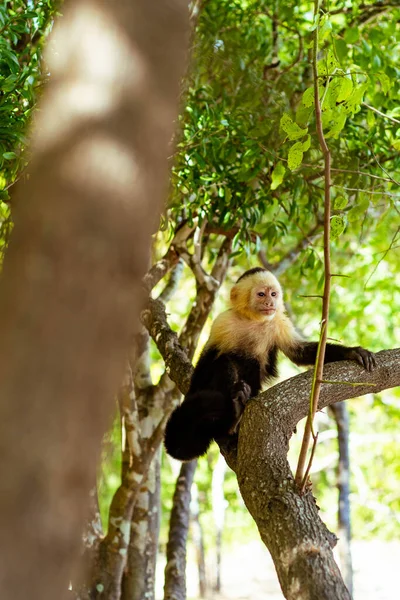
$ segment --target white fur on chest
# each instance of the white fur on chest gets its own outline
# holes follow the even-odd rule
[[[267,353],[276,343],[276,329],[274,326],[273,322],[263,323],[243,323],[238,320],[232,333],[232,339],[236,351],[245,353],[260,359],[265,359]]]
[[[278,318],[271,321],[258,322],[243,318],[237,315],[232,311],[227,311],[219,316],[215,321],[212,328],[208,344],[217,346],[221,352],[238,352],[252,356],[260,360],[261,362],[265,360],[267,353],[273,346],[277,345],[278,335],[280,328],[280,322]]]

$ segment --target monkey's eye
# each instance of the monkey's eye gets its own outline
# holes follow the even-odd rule
[[[260,297],[264,297],[265,295],[265,293],[263,292],[259,292],[257,295]]]
[[[271,296],[275,296],[273,297],[277,296],[277,292],[271,292]]]

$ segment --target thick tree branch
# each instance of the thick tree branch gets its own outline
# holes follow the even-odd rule
[[[183,393],[188,390],[193,367],[186,353],[183,349],[178,340],[178,336],[170,327],[168,323],[164,304],[161,301],[150,299],[146,308],[141,314],[141,318],[143,323],[156,343],[159,350],[165,362],[169,376],[178,386]]]
[[[332,546],[336,543],[336,537],[328,531],[319,516],[315,500],[310,492],[299,495],[287,458],[288,442],[297,423],[308,413],[313,372],[309,371],[274,386],[247,405],[240,427],[238,448],[233,441],[220,447],[226,459],[237,475],[241,494],[259,529],[261,537],[271,553],[284,595],[288,600],[298,600],[314,598],[321,600],[349,600],[350,596],[344,585],[331,551]],[[326,365],[326,375],[329,379],[338,381],[338,385],[322,384],[319,402],[319,410],[330,404],[368,393],[374,393],[400,385],[400,348],[381,352],[376,355],[377,367],[371,374],[355,364],[347,361]],[[343,382],[364,384],[360,386],[342,385]]]

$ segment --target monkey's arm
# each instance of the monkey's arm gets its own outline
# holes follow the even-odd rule
[[[327,343],[326,347],[324,363],[336,362],[343,360],[352,360],[356,361],[367,370],[371,371],[376,365],[374,354],[367,350],[361,347],[348,347],[335,344]],[[288,358],[298,365],[311,365],[315,363],[318,346],[318,342],[310,342],[299,339],[295,339],[292,343],[281,348]]]

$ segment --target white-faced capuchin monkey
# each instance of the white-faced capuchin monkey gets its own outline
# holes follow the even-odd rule
[[[189,390],[181,405],[174,410],[167,424],[165,435],[165,448],[170,455],[182,461],[191,460],[205,453],[211,441],[235,432],[246,403],[250,397],[254,397],[259,393],[264,382],[277,376],[277,355],[279,350],[297,365],[311,365],[315,362],[318,343],[305,341],[298,333],[290,319],[285,313],[281,286],[273,274],[262,268],[253,268],[242,275],[231,290],[232,308],[219,315],[213,323],[209,339],[194,370]],[[326,347],[325,363],[349,359],[357,361],[370,372],[376,364],[373,353],[360,347],[349,347],[328,343]]]

